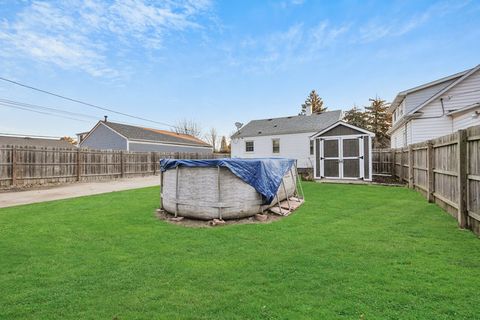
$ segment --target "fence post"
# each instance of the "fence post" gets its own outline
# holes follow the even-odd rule
[[[399,148],[399,151],[398,156],[400,157],[399,162],[399,167],[398,177],[401,183],[402,181],[403,183],[403,152],[403,148]]]
[[[427,198],[430,203],[434,202],[435,182],[434,177],[435,179],[434,172],[434,154],[433,143],[430,139],[427,143]]]
[[[156,175],[156,165],[155,156],[155,152],[151,152],[151,158],[153,175]]]
[[[12,146],[12,186],[16,186],[17,184],[17,150],[16,146]]]
[[[391,157],[392,161],[391,173],[393,178],[397,177],[396,176],[396,149],[392,149],[391,153],[392,153]]]
[[[414,152],[413,147],[411,144],[408,148],[408,182],[409,188],[413,189],[414,187]]]
[[[458,222],[460,228],[464,228],[468,227],[467,197],[467,167],[468,163],[467,154],[467,134],[466,130],[459,130],[457,134],[458,138],[457,159],[458,171]]]
[[[76,168],[77,166],[76,175],[76,181],[80,181],[81,175],[81,150],[79,147],[77,150],[77,157]]]
[[[120,177],[123,178],[124,176],[125,171],[124,164],[124,152],[122,151],[120,151]]]

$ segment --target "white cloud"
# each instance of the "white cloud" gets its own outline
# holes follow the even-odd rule
[[[30,3],[13,17],[2,21],[0,27],[0,54],[14,59],[19,55],[41,62],[55,65],[65,69],[81,70],[93,76],[117,77],[119,72],[109,61],[109,57],[128,49],[143,50],[160,49],[166,37],[173,33],[203,28],[197,21],[199,17],[208,14],[211,5],[209,0],[190,0],[174,1],[168,0],[155,4],[142,0],[129,0],[109,2],[98,0],[72,1],[51,3],[53,2],[35,1]]]
[[[318,59],[324,51],[337,44],[350,28],[350,25],[343,25],[335,26],[327,21],[322,21],[314,27],[307,27],[303,24],[294,24],[284,31],[278,32],[262,37],[247,37],[239,42],[236,48],[229,47],[225,51],[230,59],[236,63],[229,63],[233,66],[243,65],[245,70],[251,72],[270,72],[303,62]]]
[[[407,18],[403,15],[395,19],[391,19],[387,22],[371,21],[360,28],[359,41],[366,43],[375,41],[389,37],[398,37],[408,33],[420,27],[433,18],[440,18],[445,15],[450,14],[466,6],[470,1],[448,1],[437,3],[427,8],[424,12],[414,15],[410,18]]]

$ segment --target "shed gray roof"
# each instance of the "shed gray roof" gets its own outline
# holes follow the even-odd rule
[[[183,134],[179,134],[174,132],[149,128],[142,127],[111,122],[106,122],[102,121],[102,123],[125,137],[129,140],[135,140],[155,142],[171,143],[175,143],[198,146],[202,146],[209,147],[209,144],[199,139],[189,135]]]
[[[42,147],[65,148],[76,148],[75,146],[66,141],[58,139],[59,140],[53,139],[38,138],[24,137],[0,136],[0,145],[4,145],[27,146]]]
[[[237,138],[259,136],[275,135],[312,132],[318,132],[328,127],[341,119],[342,115],[342,110],[336,110],[334,111],[329,111],[319,114],[315,114],[308,116],[304,115],[256,120],[251,121],[234,134],[233,133],[232,138]]]

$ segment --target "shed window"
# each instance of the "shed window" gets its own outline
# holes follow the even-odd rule
[[[310,155],[314,155],[314,140],[310,140]]]
[[[254,141],[246,141],[245,144],[245,151],[248,152],[254,152]]]
[[[280,151],[280,139],[273,139],[272,142],[272,152],[275,153],[279,153]]]

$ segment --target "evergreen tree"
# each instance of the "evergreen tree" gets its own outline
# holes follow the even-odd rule
[[[366,113],[356,106],[353,107],[353,108],[345,112],[344,117],[344,121],[355,126],[368,130],[368,125]]]
[[[315,90],[312,90],[302,106],[302,111],[301,109],[300,115],[306,115],[307,113],[307,109],[311,107],[312,113],[313,114],[319,114],[325,112],[327,109],[327,107],[324,107],[322,98],[317,94]]]
[[[387,133],[388,130],[391,126],[391,115],[387,111],[389,104],[384,100],[380,98],[376,97],[375,99],[370,99],[371,103],[369,107],[365,107],[365,111],[366,117],[368,124],[368,129],[375,134],[374,147],[388,147],[390,139]]]
[[[223,153],[229,153],[230,151],[229,152],[229,147],[227,143],[227,140],[225,136],[222,136],[220,148],[220,152]]]

